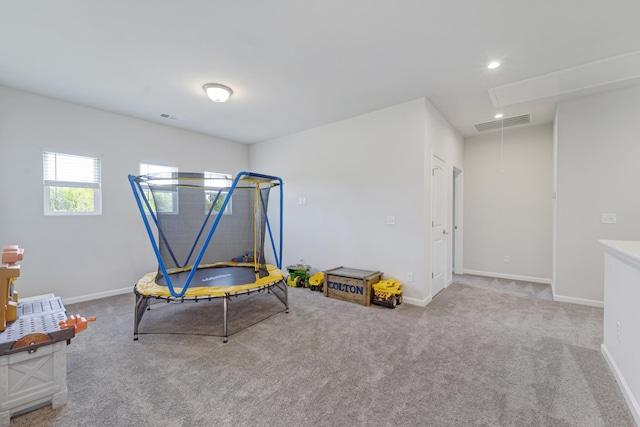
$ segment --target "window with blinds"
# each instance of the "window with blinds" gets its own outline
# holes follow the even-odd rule
[[[148,188],[144,190],[145,195],[151,206],[153,211],[163,213],[178,213],[178,195],[175,189],[166,191],[154,191],[153,196]],[[140,175],[157,174],[173,174],[178,172],[178,168],[176,167],[144,163],[140,163]],[[148,207],[143,205],[144,210],[148,215]],[[172,180],[171,183],[178,184]]]
[[[205,190],[205,213],[209,212],[213,206],[212,214],[216,215],[219,213],[225,198],[227,197],[228,189],[232,186],[233,181],[230,175],[204,171],[205,185],[207,187],[219,188],[221,190]],[[232,214],[232,198],[227,204],[222,214]]]
[[[101,159],[97,158],[50,152],[43,152],[44,203],[44,215],[73,215],[78,214],[101,215]]]

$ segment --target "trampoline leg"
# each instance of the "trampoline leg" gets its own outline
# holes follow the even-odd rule
[[[288,285],[285,285],[287,284],[283,282],[285,293],[285,305],[286,309],[285,311],[288,315],[289,311],[288,296]]]
[[[227,326],[228,310],[228,297],[224,295],[223,302],[223,343],[226,343],[228,340]]]
[[[145,297],[136,293],[136,298],[134,318],[134,341],[138,341],[138,327],[141,320],[144,314],[145,310],[150,308],[148,304],[148,298]]]

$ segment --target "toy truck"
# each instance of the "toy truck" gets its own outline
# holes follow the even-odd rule
[[[287,285],[291,287],[308,287],[311,266],[307,265],[298,264],[296,265],[287,266],[286,268],[289,274],[286,281]]]
[[[393,309],[398,305],[402,303],[402,284],[396,280],[391,279],[387,280],[381,280],[378,282],[373,284],[372,303],[379,305],[383,305]]]
[[[309,278],[309,286],[310,290],[322,292],[324,289],[324,272],[318,272]]]

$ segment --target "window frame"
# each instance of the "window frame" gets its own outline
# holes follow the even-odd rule
[[[204,181],[205,187],[212,186],[213,188],[214,184],[207,181],[214,181],[221,180],[225,181],[225,187],[231,187],[233,182],[232,175],[223,173],[216,172],[204,171]],[[232,207],[233,195],[222,213],[224,215],[232,215]],[[206,200],[207,196],[214,193],[213,191],[209,191],[205,190],[205,214],[209,213],[207,206],[208,201]],[[211,211],[211,215],[218,215],[220,211],[215,209]],[[222,191],[221,196],[227,197],[229,191]]]
[[[45,216],[85,216],[102,215],[102,175],[102,159],[98,156],[91,156],[46,149],[42,151],[43,169],[43,211]],[[93,190],[93,208],[91,211],[69,210],[51,210],[51,191],[58,188],[63,189],[85,189],[89,188]],[[65,166],[74,168],[61,170],[60,174],[69,178],[69,175],[77,174],[81,175],[81,165],[72,166],[73,158],[87,160],[91,160],[93,164],[92,178],[88,178],[83,180],[57,179],[59,169]],[[51,162],[53,162],[53,170],[50,170]],[[58,160],[60,156],[60,163]]]
[[[178,173],[178,167],[144,162],[140,161],[139,164],[139,169],[140,175],[146,175],[156,173]],[[172,209],[170,210],[156,211],[156,215],[158,213],[167,215],[178,214],[179,212],[179,201],[178,199],[179,195],[177,191],[167,191],[171,196]],[[150,197],[151,190],[142,188],[148,201]],[[143,207],[145,214],[150,215],[150,213],[145,203],[143,203]]]

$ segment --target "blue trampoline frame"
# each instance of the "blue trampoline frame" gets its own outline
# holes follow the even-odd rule
[[[222,215],[217,215],[215,220],[200,250],[181,291],[177,293],[172,283],[161,254],[148,217],[150,216],[158,231],[158,239],[166,239],[158,226],[158,219],[147,198],[143,196],[144,191],[140,182],[136,180],[137,176],[129,175],[128,178],[133,192],[149,238],[168,289],[176,302],[185,302],[185,295],[215,232]],[[281,178],[268,175],[244,171],[237,174],[220,208],[219,212],[224,212],[240,180],[254,178],[257,185],[256,191],[260,191],[260,182],[268,183],[272,186],[280,185],[279,218],[280,225],[279,236],[279,248],[276,247],[268,216],[265,201],[260,192],[260,201],[277,268],[281,270],[282,266],[283,234],[283,182]],[[234,293],[225,293],[223,299],[223,342],[227,342],[228,336],[228,301],[232,295],[249,294],[253,292],[259,292],[265,289],[269,292],[273,289],[280,288],[283,292],[283,296],[273,293],[285,306],[285,313],[289,312],[287,285],[280,279],[279,281],[253,289],[245,290]],[[161,298],[159,297],[146,296],[137,292],[134,287],[136,298],[134,326],[134,340],[138,340],[138,327],[145,311],[150,309],[149,298]],[[213,203],[186,259],[183,267],[188,263],[207,223],[213,210]],[[170,254],[176,265],[179,265],[172,251],[169,248]],[[144,206],[147,207],[149,215],[144,211]],[[221,189],[216,197],[216,201],[220,196]],[[171,298],[167,297],[167,302],[171,302]],[[197,296],[192,299],[197,302]],[[194,174],[195,178],[200,174]],[[211,301],[211,295],[207,298]]]
[[[130,175],[128,177],[140,212],[160,268],[165,278],[167,286],[171,294],[176,298],[182,297],[186,292],[201,261],[222,216],[217,215],[212,226],[194,263],[190,273],[181,291],[177,293],[172,283],[159,249],[158,242],[155,237],[141,199],[144,199],[145,204],[154,223],[159,234],[158,238],[163,238],[158,227],[157,217],[150,205],[146,197],[142,197],[143,191],[141,183],[135,180],[136,176]],[[281,270],[283,242],[283,182],[281,178],[273,176],[244,171],[237,174],[226,196],[220,209],[221,213],[225,210],[230,199],[240,180],[245,179],[254,178],[267,181],[277,181],[280,188],[280,211],[279,250],[277,251],[266,210],[265,203],[261,196],[260,199],[265,216],[266,224],[277,268]],[[201,234],[199,234],[192,248],[195,248]],[[211,214],[212,208],[207,215],[205,222],[206,224]]]

